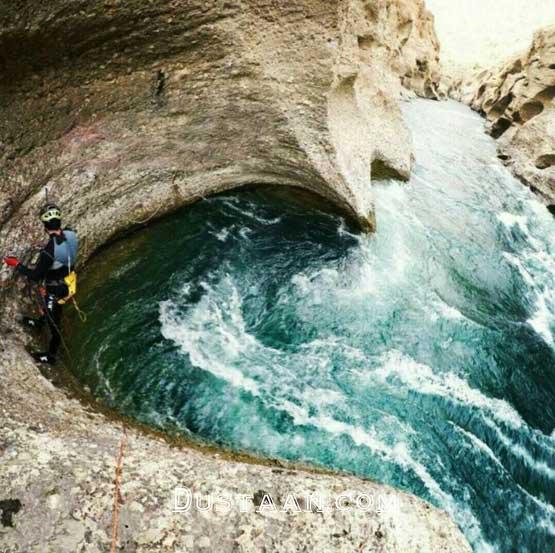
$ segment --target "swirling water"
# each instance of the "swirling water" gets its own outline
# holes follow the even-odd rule
[[[196,435],[208,441],[267,456],[306,461],[352,472],[408,490],[447,510],[463,530],[476,552],[555,552],[555,223],[549,212],[497,161],[494,142],[484,134],[482,120],[462,105],[415,100],[404,111],[415,141],[416,165],[411,182],[375,185],[378,233],[372,236],[356,235],[340,217],[266,190],[246,190],[207,199],[108,249],[88,267],[80,300],[90,317],[86,326],[73,325],[70,343],[76,376],[106,403],[148,424]]]

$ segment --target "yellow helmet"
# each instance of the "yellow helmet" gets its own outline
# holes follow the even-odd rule
[[[42,209],[40,214],[40,218],[43,223],[47,223],[53,220],[61,220],[61,211],[56,205],[52,204],[48,204]]]

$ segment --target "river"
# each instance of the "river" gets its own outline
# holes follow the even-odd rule
[[[374,185],[378,232],[370,236],[357,234],[341,217],[281,193],[257,189],[229,193],[202,201],[109,248],[92,260],[84,275],[80,301],[89,318],[87,325],[74,324],[69,341],[74,374],[103,402],[145,423],[258,455],[308,462],[347,471],[410,491],[445,509],[463,530],[476,552],[555,552],[555,221],[547,210],[497,159],[494,141],[483,132],[483,119],[459,103],[417,100],[403,108],[414,138],[416,162],[411,182]]]

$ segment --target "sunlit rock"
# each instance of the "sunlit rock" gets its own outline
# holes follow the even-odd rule
[[[525,53],[512,59],[500,67],[482,71],[468,78],[452,83],[450,94],[483,114],[487,120],[487,130],[498,142],[500,156],[520,178],[542,197],[547,204],[555,204],[555,27],[548,27],[536,33],[531,46]]]

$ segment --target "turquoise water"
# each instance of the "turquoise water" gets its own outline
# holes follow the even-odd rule
[[[555,552],[555,224],[551,215],[497,160],[493,141],[483,133],[483,121],[458,104],[417,101],[404,108],[414,136],[417,163],[410,184],[389,183],[375,187],[378,233],[373,236],[358,236],[340,217],[267,190],[248,190],[214,197],[193,206],[112,247],[94,259],[84,278],[80,302],[89,315],[88,325],[75,324],[70,339],[75,374],[103,402],[150,425],[196,435],[208,441],[267,456],[306,461],[348,471],[409,490],[450,512],[477,552]]]

